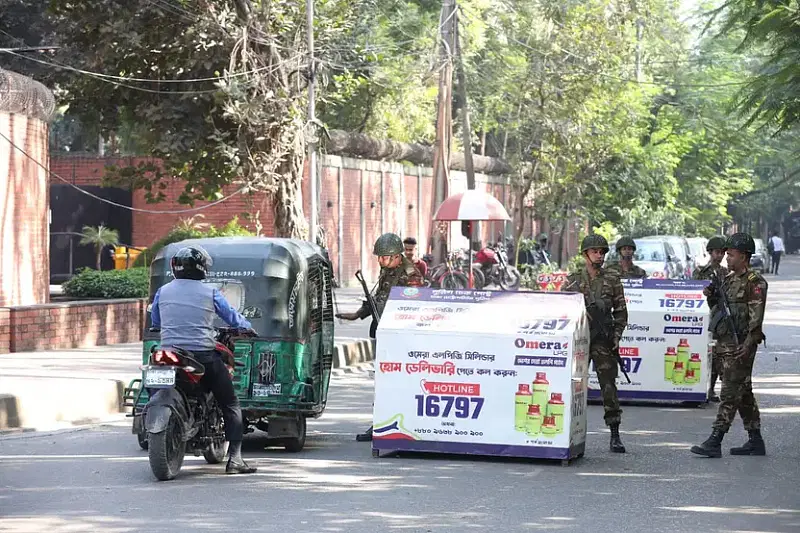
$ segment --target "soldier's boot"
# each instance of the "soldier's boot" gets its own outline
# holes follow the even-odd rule
[[[760,430],[748,430],[749,437],[748,441],[741,447],[733,447],[729,450],[731,455],[738,455],[761,456],[766,455],[765,446]]]
[[[373,428],[372,426],[364,433],[358,434],[355,439],[359,442],[365,442],[372,441],[373,437]]]
[[[619,424],[615,424],[610,426],[611,435],[610,440],[610,451],[614,453],[626,453],[626,449],[623,444],[620,437],[619,430]]]
[[[712,458],[719,458],[722,456],[721,447],[721,443],[724,436],[724,432],[715,428],[708,439],[699,446],[693,446],[690,451],[696,454]]]
[[[716,382],[718,377],[716,373],[711,373],[711,379],[708,393],[708,397],[709,401],[714,402],[720,402],[720,398],[715,392],[715,388]]]

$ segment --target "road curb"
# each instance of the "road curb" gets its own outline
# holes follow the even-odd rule
[[[374,342],[370,339],[355,338],[353,339],[346,339],[335,343],[334,348],[332,369],[340,369],[374,361],[375,357],[374,350]]]
[[[62,376],[56,377],[39,374],[0,376],[0,428],[0,435],[9,435],[51,426],[55,423],[64,423],[78,425],[91,424],[117,414],[126,412],[123,406],[123,392],[128,382],[114,379],[84,379]],[[374,359],[373,340],[361,338],[340,338],[335,340],[332,364],[332,375],[337,376],[368,372]]]
[[[104,419],[109,415],[123,412],[122,396],[125,383],[119,380],[109,379],[86,379],[40,375],[15,375],[0,377],[0,390],[6,391],[0,397],[0,428],[4,433],[24,431],[39,427],[47,427],[55,423],[85,424]]]

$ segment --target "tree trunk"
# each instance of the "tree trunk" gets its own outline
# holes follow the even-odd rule
[[[380,160],[407,161],[415,165],[433,166],[433,147],[415,143],[404,143],[388,140],[376,139],[363,134],[346,132],[341,130],[330,130],[325,145],[327,153],[335,155],[341,155]],[[513,169],[510,164],[502,159],[490,157],[473,155],[473,166],[475,171],[486,174],[504,175],[512,173]],[[466,170],[465,157],[463,153],[451,153],[450,168],[457,170]]]
[[[272,205],[274,216],[274,226],[277,237],[291,238],[304,240],[308,239],[309,227],[304,215],[302,192],[303,166],[303,155],[294,154],[287,157],[287,161],[282,164],[280,168],[282,179],[278,180],[275,191],[272,196]]]
[[[101,266],[102,252],[103,248],[98,246],[96,256],[96,267],[97,271],[101,271]]]

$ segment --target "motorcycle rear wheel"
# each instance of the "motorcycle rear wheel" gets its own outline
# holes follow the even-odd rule
[[[227,451],[229,442],[225,440],[224,436],[219,437],[214,437],[213,441],[207,448],[203,450],[203,456],[208,464],[218,464],[224,461]],[[224,425],[221,411],[216,407],[209,416],[215,417],[212,427],[215,432],[220,435],[224,435]]]
[[[183,438],[183,432],[181,423],[175,415],[169,417],[166,429],[162,432],[148,434],[148,453],[150,466],[155,477],[160,481],[165,481],[174,479],[180,471],[184,458],[186,443]]]

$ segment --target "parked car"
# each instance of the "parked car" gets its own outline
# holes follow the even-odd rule
[[[696,265],[696,267],[702,267],[708,264],[710,256],[706,249],[708,239],[701,237],[693,237],[687,239],[693,257]]]
[[[646,271],[649,278],[664,279],[672,279],[681,277],[682,267],[678,262],[674,260],[675,252],[668,243],[662,240],[642,239],[633,239],[636,244],[636,249],[633,259],[634,263]],[[615,248],[615,243],[611,243],[609,252],[606,258],[608,264],[619,262],[620,257]]]
[[[759,238],[760,239],[754,239],[755,245],[755,252],[750,259],[750,267],[758,272],[763,273],[768,269],[769,259],[767,250],[763,240]]]
[[[696,267],[696,265],[691,253],[689,245],[686,238],[680,236],[664,235],[642,237],[643,240],[660,240],[669,244],[673,251],[674,258],[680,263],[681,267],[680,271],[684,273],[678,279],[690,279]]]

